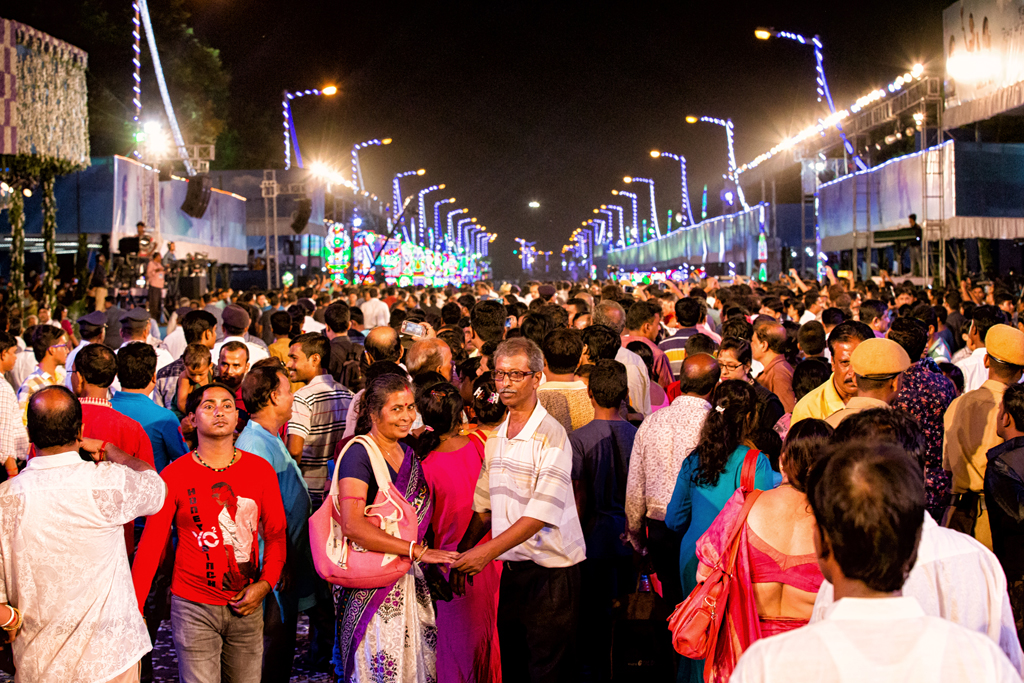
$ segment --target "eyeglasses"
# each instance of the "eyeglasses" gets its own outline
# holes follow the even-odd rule
[[[732,364],[719,362],[720,368],[727,371],[732,372],[738,371],[745,366],[742,364]]]
[[[57,349],[66,349],[66,350],[70,348],[69,344],[67,342],[59,344],[52,345],[48,348]]]
[[[506,372],[498,370],[493,370],[493,377],[496,382],[503,382],[506,378],[511,382],[518,383],[524,380],[524,379],[537,373],[531,372],[514,371]]]

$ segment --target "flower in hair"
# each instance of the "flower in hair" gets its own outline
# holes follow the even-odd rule
[[[718,406],[716,406],[715,409],[718,413],[724,413],[725,411],[725,409],[720,405]]]
[[[474,392],[473,394],[474,398],[481,399],[483,396],[484,392],[483,387],[478,387]]]
[[[492,392],[488,398],[488,403],[493,405],[498,403],[499,399],[499,394],[496,392]]]

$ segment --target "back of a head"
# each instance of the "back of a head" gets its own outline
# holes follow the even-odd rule
[[[740,338],[750,342],[753,338],[753,326],[744,317],[733,317],[725,321],[722,326],[722,337],[728,336]]]
[[[552,328],[550,318],[538,312],[532,312],[524,316],[520,329],[524,337],[531,340],[540,347],[542,347],[547,334]]]
[[[823,311],[821,317],[821,321],[826,328],[838,326],[848,319],[842,309],[832,307],[834,308],[828,308]]]
[[[616,409],[620,407],[628,394],[628,383],[625,365],[617,361],[603,359],[597,361],[592,367],[589,377],[589,390],[598,406],[607,409]]]
[[[50,385],[33,394],[29,399],[26,411],[26,425],[30,442],[39,450],[52,449],[65,446],[71,451],[78,439],[82,429],[82,409],[78,400],[64,385]]]
[[[659,310],[647,302],[643,301],[636,301],[629,309],[626,314],[624,326],[626,330],[634,331],[638,331],[646,324],[653,322]]]
[[[700,459],[694,473],[693,483],[705,486],[715,486],[724,470],[733,451],[748,437],[753,426],[757,410],[757,396],[751,385],[741,380],[727,380],[716,386],[711,400],[713,407],[708,413],[702,428],[699,442],[694,454]]]
[[[540,313],[548,318],[552,329],[569,326],[569,315],[567,310],[561,306],[556,304],[547,304],[540,309]]]
[[[809,358],[797,364],[793,372],[792,385],[795,396],[798,401],[815,389],[829,380],[832,370],[828,362],[821,358]]]
[[[611,300],[604,300],[595,307],[592,317],[593,325],[604,325],[610,328],[617,334],[621,334],[624,327],[626,314],[621,305],[615,301]]]
[[[285,336],[289,335],[292,325],[292,318],[287,311],[274,311],[270,317],[270,322],[272,331],[275,336]]]
[[[754,326],[756,338],[761,342],[767,344],[769,352],[781,355],[785,352],[787,337],[786,328],[780,323],[773,321]]]
[[[687,356],[701,354],[713,355],[719,351],[719,345],[708,335],[702,333],[698,333],[689,337],[684,347]]]
[[[584,346],[581,332],[573,328],[562,327],[548,332],[545,336],[542,349],[547,366],[552,373],[560,375],[573,373],[579,364]]]
[[[653,375],[653,371],[654,357],[652,349],[642,341],[636,340],[626,344],[626,349],[634,353],[644,362],[649,374]]]
[[[925,323],[917,317],[901,317],[893,321],[887,334],[888,338],[901,346],[913,363],[921,359],[927,346],[929,337]]]
[[[925,494],[922,471],[900,447],[891,444],[855,441],[839,445],[815,465],[808,478],[808,497],[818,528],[821,557],[833,556],[846,579],[861,582],[872,591],[893,592],[902,587],[915,561],[925,513]]]
[[[823,420],[808,418],[793,424],[787,435],[783,448],[785,456],[782,467],[788,481],[796,490],[806,493],[806,484],[810,470],[827,452],[833,432],[832,427]]]
[[[241,384],[240,391],[246,410],[251,414],[255,414],[270,404],[273,392],[280,388],[280,379],[283,375],[288,380],[288,372],[279,366],[268,365],[255,366],[249,370]]]
[[[689,394],[697,396],[709,396],[718,384],[721,374],[721,370],[715,358],[707,354],[698,354],[693,356],[689,356],[684,360],[680,370],[680,391],[684,394]]]
[[[215,330],[217,324],[215,316],[207,311],[203,310],[192,310],[185,314],[180,323],[183,329],[186,344],[200,342],[204,333],[208,330]]]
[[[442,346],[446,342],[435,338],[417,340],[411,345],[406,355],[406,366],[413,377],[424,371],[436,371],[443,362]]]
[[[502,403],[492,374],[489,372],[473,379],[473,409],[478,423],[491,425],[502,421],[507,413],[507,407]]]
[[[350,321],[350,307],[343,302],[339,301],[328,305],[324,312],[324,319],[327,326],[333,333],[340,334],[344,332],[348,329]],[[287,334],[285,332],[279,334]]]
[[[141,342],[127,344],[117,351],[117,374],[122,388],[132,390],[143,389],[155,378],[157,359],[155,350],[151,345]]]
[[[82,375],[85,381],[91,385],[106,388],[112,384],[117,375],[117,358],[112,350],[101,344],[90,344],[79,351],[74,360],[73,369]]]
[[[457,325],[462,315],[462,308],[457,302],[449,301],[441,309],[441,317],[444,325]]]
[[[902,410],[880,407],[859,412],[849,416],[840,423],[833,436],[833,443],[838,444],[858,440],[893,444],[899,447],[923,468],[926,451],[926,444],[924,435],[919,424],[914,417]]]
[[[675,312],[677,323],[682,327],[694,327],[700,322],[701,314],[701,308],[698,301],[690,297],[684,297],[675,302]]]
[[[460,425],[464,406],[460,391],[453,385],[443,381],[415,392],[417,409],[424,425],[429,428],[421,436],[417,443],[416,452],[422,458],[434,450],[441,442],[441,437],[450,433],[456,426]]]
[[[994,306],[975,306],[971,315],[972,325],[977,332],[980,340],[984,343],[985,338],[990,328],[998,324],[1006,324],[1006,319],[1005,314],[999,309]]]
[[[364,350],[373,357],[374,362],[384,361],[398,362],[402,354],[401,340],[397,332],[389,326],[379,326],[370,331],[365,340]]]
[[[820,322],[816,321],[810,321],[800,326],[798,333],[798,344],[801,350],[808,356],[818,356],[823,353],[826,345],[826,338],[824,326]]]
[[[875,320],[883,318],[887,312],[888,308],[885,303],[879,300],[868,299],[862,302],[859,311],[859,317],[861,321],[869,325]]]
[[[600,359],[614,360],[621,345],[621,337],[611,328],[605,325],[593,324],[583,330],[583,340],[588,352],[588,357],[591,363],[595,363]]]

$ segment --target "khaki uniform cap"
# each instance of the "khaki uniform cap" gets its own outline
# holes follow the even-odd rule
[[[997,324],[987,331],[985,339],[987,353],[994,358],[1005,363],[1024,367],[1024,333],[1018,329],[1005,324]]]
[[[851,363],[855,374],[868,378],[885,378],[897,375],[908,369],[911,364],[908,354],[898,343],[886,338],[875,338],[863,341],[856,348],[851,356]]]

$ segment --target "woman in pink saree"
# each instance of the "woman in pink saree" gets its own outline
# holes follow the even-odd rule
[[[805,485],[808,472],[823,454],[832,430],[824,421],[808,419],[795,424],[789,432],[780,460],[784,483],[775,489],[762,492],[752,507],[740,532],[739,552],[714,656],[706,660],[704,679],[709,682],[727,682],[741,655],[755,640],[795,629],[808,623],[818,589],[823,580],[816,558],[813,537],[814,520],[806,496]],[[710,528],[697,542],[698,581],[706,577],[722,555],[744,502],[744,493],[739,489],[728,502]]]
[[[421,436],[417,452],[422,459],[422,470],[435,499],[431,523],[435,548],[456,551],[472,516],[472,501],[484,456],[485,437],[478,430],[467,435],[461,434],[463,401],[458,390],[450,383],[439,383],[421,390],[417,398],[417,408],[427,429]],[[454,596],[450,602],[437,602],[437,683],[501,682],[501,671],[497,627],[498,594],[500,581],[500,563],[492,562],[484,571],[474,577],[464,596]]]

